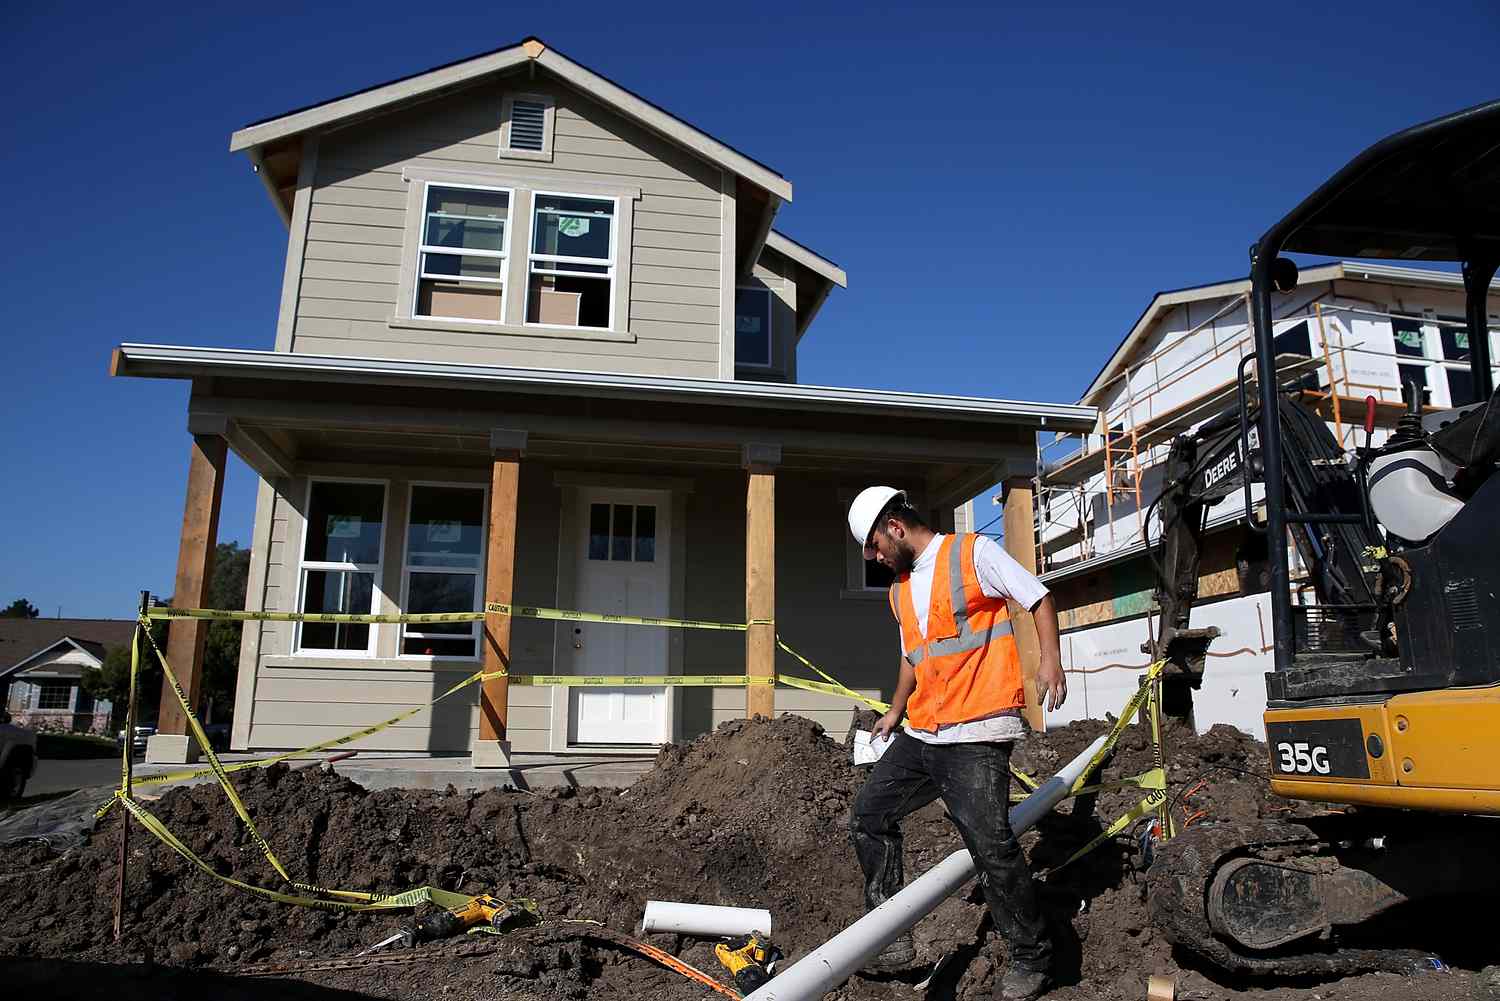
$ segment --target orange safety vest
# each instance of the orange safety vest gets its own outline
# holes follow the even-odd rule
[[[933,732],[941,725],[974,721],[1025,706],[1025,696],[1020,657],[1006,599],[990,597],[982,592],[974,561],[976,534],[949,535],[942,540],[934,568],[926,638],[921,634],[911,595],[909,574],[898,577],[889,590],[891,608],[900,626],[903,653],[916,672],[916,687],[905,708],[910,726]]]

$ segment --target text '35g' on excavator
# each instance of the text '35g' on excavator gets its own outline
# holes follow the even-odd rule
[[[1157,506],[1163,535],[1154,551],[1160,622],[1149,652],[1167,660],[1166,711],[1188,716],[1215,630],[1190,628],[1190,612],[1197,595],[1199,551],[1209,507],[1239,493],[1247,509],[1241,567],[1264,567],[1274,635],[1274,670],[1266,676],[1270,788],[1281,797],[1347,808],[1297,820],[1194,825],[1157,849],[1147,876],[1154,922],[1173,942],[1237,974],[1339,975],[1366,970],[1408,971],[1430,962],[1431,953],[1409,948],[1421,926],[1409,922],[1401,936],[1379,938],[1401,912],[1477,895],[1489,905],[1450,913],[1486,914],[1500,897],[1500,522],[1500,405],[1492,367],[1488,301],[1500,256],[1500,100],[1401,131],[1359,154],[1264,234],[1251,251],[1251,309],[1255,349],[1239,366],[1239,404],[1174,442]],[[1387,441],[1371,447],[1375,401],[1369,400],[1363,445],[1345,452],[1300,385],[1283,385],[1273,344],[1279,307],[1292,309],[1298,268],[1284,253],[1460,264],[1474,403],[1441,412],[1424,406],[1417,386]],[[1288,535],[1308,574],[1293,605]]]

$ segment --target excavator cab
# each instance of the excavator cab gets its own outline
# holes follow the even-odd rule
[[[1216,631],[1192,628],[1200,540],[1206,507],[1243,490],[1247,529],[1263,561],[1274,636],[1274,670],[1266,675],[1268,767],[1273,792],[1310,805],[1248,825],[1198,824],[1160,846],[1148,873],[1153,920],[1169,939],[1227,969],[1250,974],[1329,974],[1421,968],[1425,955],[1394,942],[1370,943],[1361,937],[1399,908],[1500,891],[1492,847],[1500,831],[1500,591],[1500,399],[1492,370],[1489,297],[1500,259],[1500,100],[1404,130],[1363,151],[1267,231],[1250,251],[1255,353],[1243,360],[1238,405],[1173,442],[1158,503],[1163,535],[1155,553],[1161,614],[1150,652],[1167,663],[1181,701],[1202,678],[1204,653]],[[1392,435],[1377,447],[1369,441],[1350,452],[1279,377],[1273,334],[1278,298],[1296,287],[1297,268],[1287,253],[1361,259],[1457,263],[1462,273],[1473,402],[1437,413],[1414,391]],[[1288,538],[1306,570],[1294,604]],[[1256,521],[1251,482],[1264,484],[1264,522]]]
[[[1252,252],[1252,291],[1257,369],[1272,371],[1274,304],[1295,268],[1282,253],[1458,263],[1462,269],[1473,403],[1450,411],[1425,413],[1415,392],[1394,434],[1382,447],[1358,449],[1352,469],[1358,507],[1303,511],[1288,503],[1288,479],[1306,470],[1289,470],[1284,419],[1275,379],[1258,382],[1260,466],[1284,475],[1263,475],[1275,670],[1267,676],[1267,738],[1272,751],[1273,790],[1288,798],[1465,812],[1500,812],[1500,788],[1491,763],[1500,751],[1500,663],[1500,480],[1494,473],[1500,453],[1500,406],[1496,406],[1487,300],[1500,258],[1500,101],[1404,130],[1360,154],[1259,239]],[[1364,551],[1346,554],[1343,589],[1316,586],[1317,604],[1293,605],[1285,535],[1314,551],[1358,536]]]

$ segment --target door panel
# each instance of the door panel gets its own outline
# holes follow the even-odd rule
[[[663,492],[607,489],[580,489],[576,554],[577,608],[593,612],[664,617],[669,611],[669,495]],[[570,744],[657,744],[667,740],[667,691],[662,687],[628,687],[570,688]],[[666,673],[669,656],[665,629],[596,623],[566,623],[561,646],[573,673],[583,675],[653,675]]]

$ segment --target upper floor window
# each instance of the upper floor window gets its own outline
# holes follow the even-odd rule
[[[624,342],[635,340],[629,329],[634,202],[642,196],[638,186],[581,180],[569,183],[570,191],[543,190],[538,176],[492,170],[463,171],[408,165],[401,174],[409,185],[399,284],[391,327],[515,336],[580,338]]]
[[[1435,317],[1393,316],[1391,322],[1403,401],[1409,401],[1413,385],[1421,395],[1423,404],[1441,407],[1464,406],[1478,401],[1469,363],[1470,344],[1465,321],[1462,317]],[[1500,341],[1491,330],[1492,360],[1497,359],[1494,350]]]
[[[419,254],[419,269],[413,316],[499,323],[504,319],[511,194],[510,190],[427,184]]]
[[[770,367],[772,363],[772,299],[771,290],[767,288],[738,288],[736,292],[735,323],[735,359],[737,365],[756,367]]]
[[[552,98],[546,95],[530,94],[508,94],[502,99],[499,150],[500,157],[516,159],[550,160],[552,156],[555,112]]]
[[[382,561],[386,488],[384,482],[312,481],[309,486],[299,584],[298,610],[305,613],[374,614]],[[297,647],[304,651],[372,653],[373,632],[370,624],[323,623],[305,622],[297,630]]]
[[[533,235],[530,259],[526,322],[533,325],[607,329],[613,328],[617,198],[602,199],[538,192],[534,196]]]

